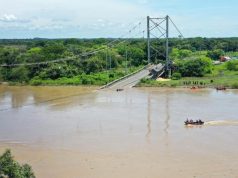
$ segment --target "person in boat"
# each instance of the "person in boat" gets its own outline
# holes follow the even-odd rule
[[[201,120],[200,119],[198,120],[193,121],[191,118],[191,120],[187,119],[185,122],[186,125],[190,124],[195,125],[202,125],[204,122]]]

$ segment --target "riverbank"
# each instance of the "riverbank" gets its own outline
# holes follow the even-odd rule
[[[213,65],[212,72],[213,73],[207,74],[203,77],[184,77],[178,80],[159,80],[142,79],[140,83],[136,86],[139,87],[172,87],[170,88],[177,87],[192,87],[205,88],[209,88],[224,87],[232,89],[238,89],[238,71],[236,70],[228,70],[227,67],[227,63],[222,63],[224,64],[217,65]]]
[[[144,79],[135,87],[171,87],[169,88],[181,87],[188,88],[186,87],[192,88],[190,87],[203,88],[212,88],[223,87],[233,89],[238,89],[238,76],[235,76],[231,78],[229,77],[203,77],[199,78],[197,77],[193,77],[183,78],[179,80],[167,80],[169,81],[156,80]]]
[[[84,72],[83,74],[71,77],[63,77],[55,79],[49,79],[41,78],[38,76],[33,78],[26,82],[26,81],[22,82],[16,81],[0,81],[0,85],[2,84],[14,86],[28,86],[26,85],[35,86],[96,86],[101,87],[106,85],[116,80],[118,80],[124,77],[132,75],[136,72],[140,71],[140,70],[144,69],[144,66],[139,66],[135,67],[129,67],[127,71],[123,68],[119,68],[101,72],[95,73],[85,74]]]
[[[135,87],[162,87],[177,88],[175,87],[189,88],[193,87],[200,88],[212,88],[223,87],[231,89],[238,89],[238,71],[231,71],[226,69],[226,63],[219,65],[214,65],[213,68],[212,73],[207,75],[203,77],[184,77],[178,80],[167,80],[159,79],[155,80],[147,79],[142,79]],[[51,79],[41,79],[38,77],[34,78],[28,82],[21,83],[17,82],[0,82],[0,85],[10,85],[25,86],[29,85],[34,86],[84,86],[88,87],[92,86],[101,87],[111,82],[119,79],[129,74],[132,74],[137,71],[141,70],[142,66],[138,66],[140,67],[135,67],[130,69],[127,74],[123,69],[119,69],[111,71],[112,72],[107,71],[91,74],[84,74],[76,76],[69,78],[65,77],[56,79],[55,80]]]
[[[193,88],[191,87],[200,88],[212,88],[223,87],[231,89],[238,89],[238,76],[234,76],[233,78],[227,77],[200,77],[202,78],[195,77],[183,78],[179,80],[158,80],[142,79],[140,83],[139,83],[134,87],[158,87],[179,88],[177,87],[184,88]],[[62,78],[58,80],[38,80],[31,83],[6,82],[4,82],[0,83],[0,85],[17,86],[69,86],[90,87],[101,87],[108,83],[107,82],[105,83],[99,82],[92,84],[82,84],[76,77],[70,79],[66,78]]]

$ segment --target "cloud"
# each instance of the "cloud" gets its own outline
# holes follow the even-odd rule
[[[210,36],[212,32],[219,28],[220,34],[229,35],[237,34],[237,21],[233,20],[233,22],[227,19],[235,19],[238,17],[236,11],[230,9],[227,13],[223,13],[224,3],[228,8],[236,7],[219,0],[219,3],[215,3],[217,7],[213,10],[215,0],[212,0],[207,3],[202,3],[198,0],[195,0],[191,5],[190,0],[111,0],[36,0],[11,0],[7,1],[1,0],[4,6],[0,6],[0,28],[0,38],[4,38],[8,31],[8,29],[11,29],[13,34],[21,29],[26,37],[28,33],[39,35],[37,33],[41,32],[42,36],[48,37],[47,34],[52,36],[58,34],[55,38],[59,36],[70,37],[80,37],[84,38],[103,37],[118,37],[128,31],[136,23],[143,20],[143,24],[146,24],[146,16],[149,15],[152,17],[160,17],[169,14],[174,20],[185,36],[195,36],[199,35],[206,36]],[[221,27],[219,26],[220,22],[225,23],[226,28]],[[1,33],[2,28],[6,33]],[[209,17],[216,17],[217,19],[212,19]],[[237,0],[229,0],[234,2]],[[225,19],[221,18],[225,15]],[[13,1],[17,2],[19,3],[13,3]]]
[[[17,18],[15,15],[11,14],[5,14],[0,17],[0,21],[5,22],[14,22],[18,19]]]
[[[121,36],[122,33],[130,27],[126,26],[122,26],[121,24],[128,24],[144,17],[151,11],[144,7],[143,7],[138,3],[134,3],[130,1],[112,0],[99,0],[101,1],[93,0],[47,0],[22,0],[18,5],[11,3],[7,0],[4,4],[5,7],[0,7],[0,13],[1,11],[5,14],[15,14],[14,17],[11,17],[13,23],[6,24],[0,23],[0,28],[14,28],[21,27],[27,30],[43,30],[47,31],[57,29],[67,29],[73,27],[73,29],[78,29],[78,26],[80,26],[81,31],[77,31],[79,37],[96,37],[98,36],[113,37]],[[145,3],[145,0],[138,0],[142,2],[140,3]],[[28,22],[23,23],[22,19]],[[67,31],[65,31],[65,36],[67,36]]]
[[[46,30],[55,29],[53,30],[61,29],[63,28],[63,24],[59,21],[53,20],[49,18],[34,18],[36,19],[32,19],[29,24],[29,29],[32,30]]]

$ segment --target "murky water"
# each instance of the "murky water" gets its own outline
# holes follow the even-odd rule
[[[187,89],[167,89],[149,88],[145,89],[135,88],[120,92],[112,91],[97,91],[93,88],[67,87],[14,87],[0,86],[0,153],[7,148],[11,148],[17,160],[31,164],[36,173],[37,177],[78,178],[134,178],[199,177],[227,177],[231,178],[238,177],[238,90],[218,91],[207,89],[194,91]],[[204,126],[185,127],[183,122],[186,118],[201,119],[206,121]]]

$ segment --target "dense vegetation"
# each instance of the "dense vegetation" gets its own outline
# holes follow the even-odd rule
[[[0,178],[6,178],[4,177],[13,178],[35,178],[35,176],[32,170],[31,166],[30,166],[27,164],[21,165],[13,159],[13,157],[10,150],[6,150],[0,158]]]
[[[36,85],[62,85],[66,84],[75,85],[87,84],[94,85],[102,85],[122,76],[139,69],[141,66],[146,64],[147,49],[145,39],[127,39],[123,44],[119,38],[117,42],[112,42],[116,39],[57,39],[53,40],[45,39],[36,39],[26,40],[0,40],[0,65],[7,65],[0,68],[0,82],[3,81],[13,82]],[[218,60],[221,55],[228,54],[231,56],[238,56],[238,38],[221,38],[217,39],[199,38],[190,38],[186,39],[171,39],[170,42],[171,49],[170,53],[173,64],[175,78],[186,77],[201,77],[212,73],[212,60]],[[164,40],[157,41],[152,40],[152,46],[159,46],[158,50],[152,52],[152,62],[156,63],[165,61],[164,52]],[[32,65],[10,66],[13,64],[25,64],[28,63],[40,63],[36,65]],[[229,69],[236,70],[237,66],[233,64],[229,64]],[[99,49],[103,49],[96,53],[90,53]]]
[[[175,46],[171,49],[170,56],[173,62],[172,67],[172,80],[168,81],[158,81],[146,79],[141,80],[140,86],[151,86],[168,87],[185,86],[192,87],[190,86],[206,87],[223,86],[231,88],[238,88],[238,43],[237,38],[223,39],[207,39],[196,38],[192,39],[185,39],[179,44],[174,43]],[[213,64],[215,61],[219,61],[220,57],[225,55],[235,59],[218,65]]]
[[[144,41],[130,41],[127,43],[116,44],[116,45],[107,49],[106,44],[114,40],[97,39],[93,40],[79,40],[75,39],[53,40],[35,39],[37,40],[4,40],[0,41],[0,64],[5,66],[0,68],[0,81],[23,82],[21,83],[42,84],[45,80],[49,83],[55,83],[55,80],[60,81],[65,81],[65,84],[104,84],[124,75],[132,71],[137,70],[140,65],[144,65],[146,57],[144,52],[145,46]],[[35,65],[10,66],[13,64],[24,64],[26,63],[40,63]],[[95,53],[91,52],[99,49],[105,49]],[[125,55],[127,48],[127,58]]]
[[[202,77],[181,77],[181,73],[173,73],[172,80],[166,81],[160,81],[145,79],[141,80],[141,82],[138,86],[147,86],[152,87],[150,86],[157,87],[174,87],[181,86],[194,87],[192,86],[201,87],[219,87],[221,86],[231,88],[238,89],[238,60],[233,60],[235,61],[231,61],[223,63],[219,65],[212,65],[212,69],[211,72],[206,74]]]

